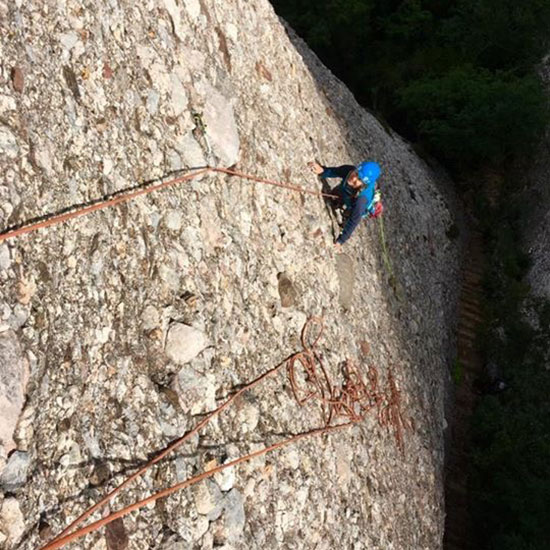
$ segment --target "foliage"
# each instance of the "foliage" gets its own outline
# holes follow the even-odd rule
[[[483,340],[483,352],[487,359],[498,364],[510,387],[503,394],[484,396],[476,410],[471,426],[472,444],[470,482],[471,514],[475,532],[475,547],[481,550],[506,549],[542,550],[550,547],[550,537],[547,527],[550,517],[550,399],[550,357],[547,344],[550,338],[550,301],[529,299],[528,286],[521,281],[529,264],[520,246],[519,228],[523,218],[510,192],[497,208],[486,210],[483,220],[486,239],[491,252],[490,268],[486,276],[485,286],[488,293],[487,311],[492,329],[485,332]],[[530,321],[526,319],[525,311],[530,311]]]
[[[516,0],[459,0],[450,18],[443,22],[442,31],[447,38],[459,47],[461,54],[477,65],[495,70],[502,69],[513,69],[530,72],[532,64],[537,63],[548,46],[548,23],[550,19],[550,4],[545,0],[531,0],[520,2]]]
[[[359,101],[387,119],[391,125],[411,139],[420,141],[428,151],[455,169],[468,169],[472,163],[498,163],[511,154],[524,154],[538,138],[547,118],[542,87],[533,70],[533,66],[547,51],[550,24],[550,3],[546,0],[376,0],[321,0],[312,3],[305,0],[272,0],[274,7],[305,39],[321,58],[351,89]]]
[[[464,366],[462,362],[461,362],[457,357],[453,363],[451,374],[453,381],[456,386],[460,386],[462,384],[464,377]]]
[[[469,167],[485,164],[489,161],[501,162],[513,153],[527,154],[532,143],[531,134],[541,132],[545,127],[544,112],[546,99],[543,91],[534,77],[518,77],[508,73],[492,73],[485,69],[463,66],[451,70],[441,76],[421,78],[402,88],[400,106],[407,114],[408,119],[433,152],[448,162],[465,164]]]

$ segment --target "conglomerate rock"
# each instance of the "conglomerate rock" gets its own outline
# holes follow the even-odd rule
[[[550,126],[546,131],[538,149],[534,155],[532,165],[525,175],[528,185],[522,196],[521,201],[525,211],[525,217],[528,221],[522,228],[526,247],[530,255],[532,262],[527,278],[535,295],[550,299],[550,187],[549,183],[550,173],[550,162],[549,158],[550,142]],[[550,95],[550,53],[543,60],[539,67],[539,74],[545,85],[548,94]]]
[[[4,461],[8,452],[14,449],[13,435],[25,400],[25,392],[29,374],[27,361],[23,355],[23,351],[16,333],[12,330],[6,330],[0,333],[0,416],[1,420],[0,427],[0,460]]]
[[[7,241],[0,246],[1,315],[5,329],[15,331],[30,372],[25,405],[13,437],[19,451],[28,453],[28,480],[4,503],[5,517],[20,510],[25,529],[0,525],[5,541],[22,550],[39,547],[154,453],[194,426],[207,408],[221,403],[233,387],[250,381],[300,349],[300,332],[308,316],[323,315],[327,326],[317,348],[334,379],[344,358],[376,367],[383,385],[391,368],[398,381],[404,412],[414,423],[402,454],[374,413],[360,426],[302,442],[244,464],[206,484],[211,496],[186,489],[130,515],[107,532],[100,530],[73,543],[71,548],[102,550],[118,539],[130,548],[302,548],[435,549],[441,546],[444,513],[442,482],[445,378],[453,350],[453,329],[459,249],[445,234],[454,221],[435,176],[409,145],[358,106],[351,94],[279,20],[266,0],[148,0],[144,1],[0,0],[0,226],[7,228],[171,174],[174,170],[217,164],[319,190],[321,184],[304,166],[312,158],[330,166],[373,158],[382,164],[385,249],[378,221],[364,222],[344,248],[351,260],[341,280],[334,251],[332,219],[319,198],[212,173],[109,209]],[[322,416],[315,407],[297,406],[283,372],[243,396],[208,427],[126,489],[111,505],[113,511],[212,466],[275,442],[286,435],[322,425]],[[208,340],[208,347],[177,367],[164,350],[168,331],[176,322],[197,328]],[[292,282],[292,298],[281,302],[278,274]],[[206,392],[191,403],[184,400],[200,386]]]

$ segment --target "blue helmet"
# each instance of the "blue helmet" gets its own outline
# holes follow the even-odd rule
[[[360,179],[366,184],[374,184],[380,175],[381,171],[379,164],[375,162],[370,161],[360,163],[357,167],[357,172]]]

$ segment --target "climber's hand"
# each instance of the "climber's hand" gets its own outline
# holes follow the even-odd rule
[[[318,163],[316,161],[312,161],[307,163],[307,165],[314,174],[319,175],[324,171],[323,167]]]

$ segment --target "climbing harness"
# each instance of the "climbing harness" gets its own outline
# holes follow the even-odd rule
[[[405,417],[401,408],[400,393],[390,369],[388,376],[387,388],[384,392],[378,388],[378,376],[375,367],[370,366],[367,374],[368,382],[364,381],[357,366],[347,359],[342,372],[344,381],[340,387],[332,383],[320,355],[315,350],[324,329],[323,318],[311,317],[306,322],[302,330],[301,339],[303,350],[294,354],[270,370],[265,372],[253,381],[243,386],[216,409],[205,417],[196,427],[170,445],[155,458],[146,464],[109,493],[101,500],[82,514],[41,550],[55,550],[107,524],[159,499],[204,480],[221,471],[306,438],[330,433],[350,427],[362,421],[372,409],[376,409],[380,425],[393,430],[398,448],[404,454],[404,430],[412,429],[412,422]],[[130,505],[72,533],[70,531],[111,500],[119,492],[131,482],[197,433],[245,392],[250,390],[277,373],[286,365],[293,396],[301,407],[310,401],[319,402],[323,412],[324,426],[305,431],[206,471]],[[308,345],[308,334],[315,326],[317,331],[312,343]]]
[[[364,214],[363,217],[374,218],[378,218],[382,215],[383,209],[381,198],[381,191],[377,188],[374,193],[372,200],[368,205]]]

